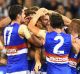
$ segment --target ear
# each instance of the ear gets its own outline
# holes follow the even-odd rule
[[[17,17],[18,18],[21,16],[18,14]]]

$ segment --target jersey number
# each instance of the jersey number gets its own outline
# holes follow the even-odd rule
[[[6,27],[4,31],[4,41],[5,45],[9,45],[10,41],[10,39],[13,27]]]
[[[60,41],[55,47],[54,46],[53,53],[58,54],[64,54],[64,51],[60,51],[59,48],[63,45],[64,41],[64,38],[61,36],[57,36],[53,39],[57,41],[57,40],[61,40]]]

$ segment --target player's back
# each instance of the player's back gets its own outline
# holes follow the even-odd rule
[[[25,42],[24,38],[22,38],[20,37],[18,32],[20,25],[17,23],[13,23],[15,24],[11,24],[7,26],[4,30],[4,40],[5,46],[7,50],[8,62],[7,68],[8,70],[7,71],[8,73],[21,71],[26,70],[28,69],[27,64],[27,54],[26,54],[28,50],[26,49],[27,47],[25,43]]]
[[[16,46],[24,43],[25,42],[24,39],[21,38],[18,32],[19,27],[20,25],[16,23],[12,24],[11,26],[11,24],[6,27],[4,31],[4,41],[5,39],[4,43],[5,41],[5,46]]]
[[[46,34],[45,45],[44,44],[46,55],[46,59],[48,63],[47,62],[48,66],[48,67],[47,71],[48,69],[48,74],[61,74],[59,73],[66,74],[70,74],[71,72],[71,70],[69,66],[68,65],[68,56],[72,46],[71,41],[71,35],[63,33],[64,32],[59,33],[55,32],[51,32]]]

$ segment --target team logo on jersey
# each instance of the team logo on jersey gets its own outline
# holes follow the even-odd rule
[[[17,50],[15,49],[8,49],[7,52],[7,54],[13,54],[17,53]]]

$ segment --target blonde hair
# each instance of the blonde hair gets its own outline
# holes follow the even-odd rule
[[[69,28],[70,32],[74,32],[80,34],[80,19],[72,19],[72,23],[71,21]]]

